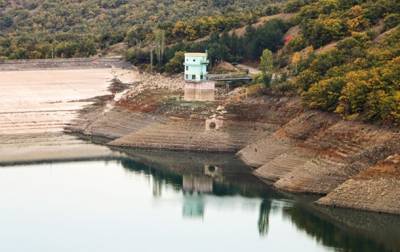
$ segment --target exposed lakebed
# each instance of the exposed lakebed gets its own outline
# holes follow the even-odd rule
[[[5,251],[233,251],[393,251],[400,247],[398,224],[400,219],[394,216],[316,207],[306,199],[300,199],[278,193],[254,177],[249,169],[230,155],[139,151],[130,153],[132,158],[35,164],[1,167],[0,172],[1,205],[0,212],[0,250]]]

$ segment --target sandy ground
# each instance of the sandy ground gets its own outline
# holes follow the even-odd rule
[[[111,155],[111,151],[107,148],[90,144],[63,133],[63,128],[78,116],[78,110],[89,103],[87,99],[97,96],[110,94],[107,88],[114,77],[118,75],[123,82],[132,82],[134,77],[126,70],[105,68],[106,69],[60,70],[6,71],[0,71],[0,164],[24,162],[31,162],[52,160],[76,159],[102,157]]]

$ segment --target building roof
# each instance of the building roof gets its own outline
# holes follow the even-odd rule
[[[194,57],[207,57],[207,53],[185,53],[185,56]]]

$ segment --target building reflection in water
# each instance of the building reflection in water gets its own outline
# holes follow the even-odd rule
[[[213,179],[207,176],[199,176],[187,175],[183,175],[183,192],[198,193],[212,193],[213,189]]]
[[[195,194],[189,193],[184,193],[183,201],[182,214],[183,217],[192,218],[203,218],[204,214],[205,207],[204,196],[200,194],[194,193]]]
[[[182,185],[183,195],[183,209],[182,211],[183,217],[202,218],[204,215],[205,204],[204,199],[204,194],[213,192],[213,180],[211,177],[203,175],[183,175],[183,181]]]

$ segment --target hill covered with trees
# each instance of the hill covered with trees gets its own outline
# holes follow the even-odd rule
[[[250,1],[230,0],[92,0],[78,1],[74,0],[0,0],[0,58],[7,59],[68,57],[87,57],[102,52],[116,44],[120,43],[131,46],[145,45],[155,39],[157,29],[165,32],[166,43],[171,43],[183,36],[189,39],[195,39],[203,36],[213,31],[221,31],[253,22],[257,17],[268,14],[274,11],[270,4],[279,3],[279,0],[254,0]]]
[[[302,97],[306,108],[319,109],[337,113],[348,119],[359,119],[369,121],[377,121],[388,124],[400,124],[400,2],[396,0],[320,0],[307,3],[300,1],[292,1],[299,3],[296,7],[297,14],[294,22],[301,30],[298,36],[292,39],[284,49],[285,53],[281,54],[278,60],[285,62],[286,70],[293,77],[289,84],[296,88]]]
[[[304,105],[308,108],[334,112],[347,119],[354,119],[391,125],[400,125],[400,2],[396,0],[290,0],[279,10],[293,14],[290,20],[282,20],[277,14],[277,19],[273,19],[258,27],[248,26],[244,35],[238,36],[233,32],[212,35],[208,40],[197,43],[181,43],[167,49],[166,58],[172,57],[174,51],[209,50],[212,62],[223,60],[232,62],[255,61],[263,55],[270,55],[268,51],[273,52],[274,70],[269,73],[269,77],[255,78],[274,91],[301,95]]]

